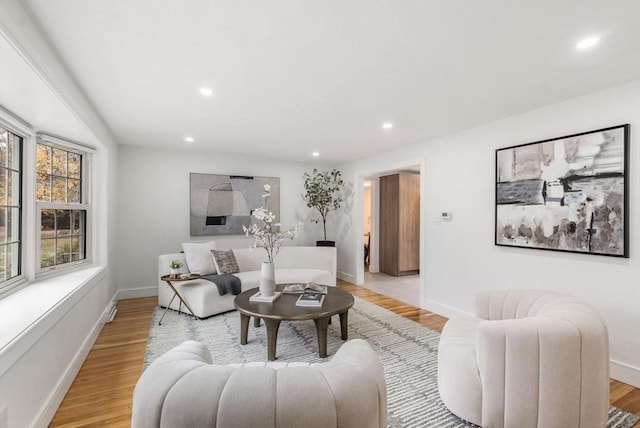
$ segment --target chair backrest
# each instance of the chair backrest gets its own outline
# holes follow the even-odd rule
[[[387,398],[383,369],[375,353],[365,341],[356,339],[347,342],[341,347],[330,362],[315,365],[277,364],[250,364],[242,366],[212,365],[209,351],[199,342],[185,342],[154,361],[143,373],[134,390],[132,428],[191,426],[196,427],[252,427],[301,426],[307,428],[344,427],[365,428],[387,426]]]
[[[483,387],[482,426],[516,426],[524,420],[538,420],[538,426],[605,426],[608,411],[609,377],[609,349],[606,325],[594,309],[579,298],[543,290],[480,291],[476,299],[476,315],[483,320],[478,326],[477,343],[477,360]],[[517,415],[520,420],[507,420]]]

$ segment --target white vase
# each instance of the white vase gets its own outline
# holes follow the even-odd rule
[[[174,278],[176,278],[180,273],[180,269],[178,268],[170,268],[170,275]]]
[[[276,282],[275,281],[275,270],[273,262],[263,262],[261,269],[261,278],[259,288],[261,295],[267,297],[273,296],[274,294]]]

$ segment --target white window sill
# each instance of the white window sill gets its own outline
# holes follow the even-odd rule
[[[0,357],[11,348],[24,336],[37,325],[39,321],[53,311],[72,295],[79,288],[94,278],[104,274],[104,266],[93,266],[87,268],[56,276],[37,280],[0,300]]]

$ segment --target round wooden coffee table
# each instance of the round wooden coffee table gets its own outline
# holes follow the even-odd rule
[[[345,290],[330,286],[322,307],[300,307],[295,305],[300,294],[282,294],[274,303],[250,302],[249,298],[259,291],[257,287],[243,292],[235,297],[234,305],[240,314],[241,320],[241,345],[247,344],[248,329],[250,317],[254,317],[254,326],[258,327],[262,318],[265,322],[267,331],[268,355],[268,360],[273,361],[276,357],[276,343],[279,326],[282,321],[314,320],[317,331],[319,356],[323,358],[327,356],[327,329],[331,316],[338,314],[340,319],[342,340],[348,340],[348,311],[354,304],[353,296]],[[276,286],[276,290],[281,291],[285,284]]]

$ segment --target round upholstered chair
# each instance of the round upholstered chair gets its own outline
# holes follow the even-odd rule
[[[245,428],[250,427],[272,428],[283,427],[324,428],[336,427],[363,428],[387,428],[387,395],[383,369],[376,354],[365,340],[355,339],[344,343],[329,362],[316,364],[277,362],[262,362],[227,365],[214,365],[209,350],[199,342],[187,341],[164,354],[147,367],[135,387],[133,401],[132,428],[187,427]]]
[[[446,323],[439,343],[438,366],[438,379],[440,396],[449,410],[461,418],[483,427],[545,427],[572,428],[602,427],[606,425],[609,402],[609,359],[608,336],[605,324],[593,308],[578,298],[554,292],[538,290],[524,290],[510,291],[481,291],[476,297],[476,316],[453,318]]]

